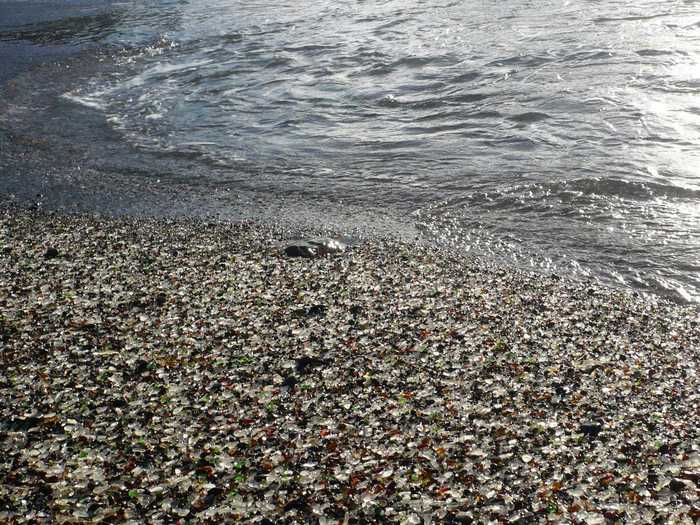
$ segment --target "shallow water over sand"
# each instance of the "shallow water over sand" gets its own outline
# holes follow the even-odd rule
[[[0,106],[0,127],[6,131],[1,192],[27,199],[40,190],[45,202],[104,210],[197,213],[204,209],[231,215],[262,209],[285,220],[305,210],[312,221],[344,222],[347,217],[422,231],[470,251],[568,272],[579,272],[635,289],[663,293],[680,300],[700,300],[700,53],[700,10],[693,2],[526,2],[405,1],[300,3],[160,1],[142,3],[73,2],[65,11],[30,2],[3,3],[0,19],[0,56],[14,57],[13,85],[5,88]],[[158,205],[145,201],[142,185],[169,196]],[[50,153],[32,147],[33,160],[22,157],[23,150],[44,140]],[[25,70],[38,56],[51,61],[46,67]]]

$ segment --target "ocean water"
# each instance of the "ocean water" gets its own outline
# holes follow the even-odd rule
[[[262,216],[272,219],[423,233],[466,253],[505,259],[516,265],[595,278],[620,287],[661,294],[681,302],[700,302],[700,4],[692,0],[584,1],[320,0],[316,2],[162,0],[140,1],[0,1],[0,196],[46,206],[118,213],[192,214],[216,213],[223,217]]]

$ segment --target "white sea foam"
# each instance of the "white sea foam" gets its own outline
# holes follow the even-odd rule
[[[102,111],[107,110],[107,105],[102,97],[103,92],[99,92],[88,94],[79,94],[75,92],[67,92],[62,95],[62,98],[83,106]]]

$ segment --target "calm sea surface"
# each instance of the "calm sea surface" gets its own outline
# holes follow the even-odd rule
[[[265,1],[201,0],[118,2],[80,1],[0,2],[0,165],[0,196],[21,200],[36,199],[41,205],[107,211],[197,214],[202,208],[236,216],[263,209],[285,221],[303,216],[314,222],[360,221],[371,227],[417,230],[455,244],[456,249],[509,259],[517,263],[588,275],[622,286],[667,295],[677,300],[700,302],[700,3],[689,0],[586,1],[518,0]]]

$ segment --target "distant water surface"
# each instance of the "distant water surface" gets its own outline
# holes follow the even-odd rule
[[[0,126],[8,133],[2,192],[21,195],[32,172],[46,188],[63,175],[59,200],[71,200],[100,209],[124,205],[90,200],[101,173],[135,174],[144,184],[179,185],[173,207],[191,191],[200,195],[251,194],[256,207],[281,196],[323,211],[317,220],[332,219],[333,210],[360,210],[364,221],[386,216],[469,251],[512,259],[515,263],[583,273],[626,287],[668,295],[680,301],[700,301],[700,6],[692,1],[475,1],[419,0],[303,2],[162,0],[141,2],[0,2],[0,58],[10,64],[1,79],[15,77],[0,103]],[[14,136],[69,144],[31,164],[22,158]],[[56,174],[47,176],[46,162]],[[132,188],[129,199],[140,198]]]

